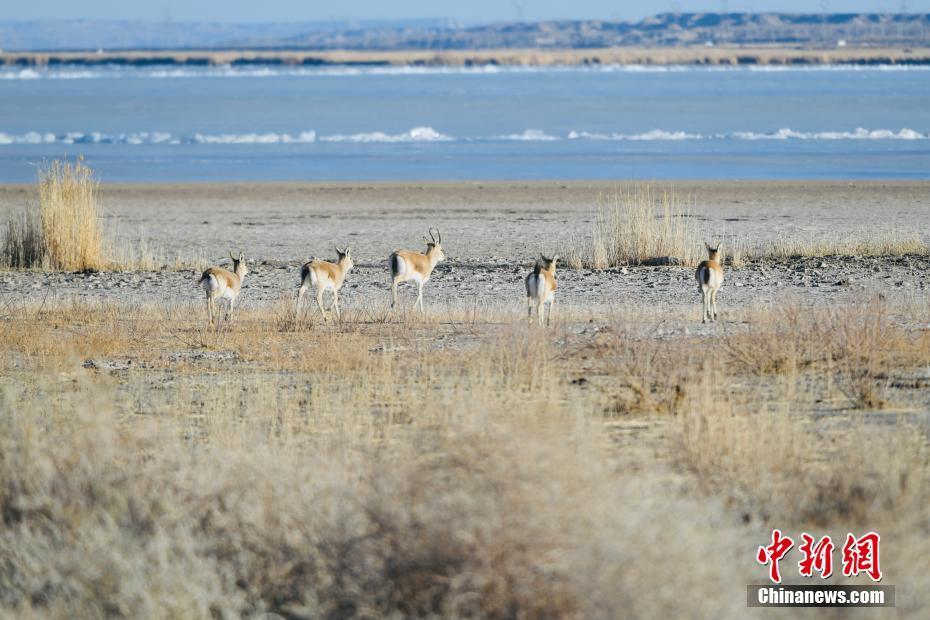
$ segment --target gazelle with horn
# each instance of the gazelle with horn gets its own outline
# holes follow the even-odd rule
[[[723,281],[724,277],[720,256],[720,243],[715,248],[705,243],[708,254],[708,259],[701,262],[696,269],[695,276],[702,296],[703,308],[702,322],[706,323],[708,320],[717,321],[717,293]]]
[[[224,319],[229,320],[233,312],[235,301],[239,295],[244,278],[248,271],[244,256],[241,251],[237,259],[230,251],[230,257],[232,261],[232,271],[219,267],[211,267],[204,271],[198,283],[204,290],[206,295],[207,309],[211,326],[215,323],[216,301],[219,297],[228,300],[228,309]]]
[[[327,289],[332,291],[333,297],[332,307],[337,317],[340,317],[339,298],[339,292],[347,275],[354,265],[351,255],[350,246],[344,249],[334,248],[337,254],[337,259],[335,263],[319,260],[313,260],[303,265],[301,269],[300,282],[297,299],[297,310],[299,311],[301,300],[307,289],[312,284],[316,289],[316,296],[318,306],[325,319],[326,313],[323,303],[323,294]]]
[[[534,267],[533,272],[528,275],[525,281],[528,307],[528,319],[532,321],[534,306],[538,317],[539,324],[543,326],[545,314],[545,326],[549,325],[554,304],[557,285],[555,277],[556,263],[559,257],[558,255],[548,258],[541,255]],[[547,303],[549,307],[547,314],[545,310]]]
[[[445,258],[441,244],[441,234],[437,227],[435,237],[431,228],[429,231],[430,239],[425,239],[427,246],[426,252],[422,253],[410,250],[402,250],[392,253],[389,258],[389,265],[392,277],[392,309],[397,305],[397,285],[403,282],[412,281],[418,285],[418,292],[414,307],[419,304],[421,313],[424,313],[422,292],[424,284],[428,281],[432,272],[437,264]]]

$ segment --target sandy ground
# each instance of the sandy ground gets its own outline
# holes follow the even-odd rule
[[[252,270],[244,285],[243,305],[260,304],[294,294],[300,264],[309,257],[333,258],[333,244],[351,245],[357,267],[347,281],[342,304],[389,303],[388,254],[398,248],[421,249],[428,226],[439,227],[449,260],[438,267],[427,287],[426,300],[435,308],[461,301],[520,309],[524,277],[536,254],[563,252],[573,241],[589,237],[597,203],[618,186],[610,182],[484,183],[106,185],[102,191],[107,223],[125,242],[136,243],[141,238],[160,255],[202,265],[228,261],[228,250],[244,250]],[[780,239],[814,240],[852,236],[867,237],[889,232],[918,235],[930,242],[930,182],[675,182],[656,186],[689,197],[695,226],[706,239],[762,248]],[[790,297],[803,302],[841,302],[880,293],[904,300],[922,298],[930,286],[930,259],[920,257],[850,258],[753,262],[742,269],[729,271],[719,300],[722,308],[771,302]],[[636,267],[623,272],[561,269],[559,301],[562,308],[663,306],[690,309],[699,303],[690,268]],[[197,269],[153,273],[61,274],[0,272],[0,295],[7,298],[40,298],[48,295],[148,301],[197,301]],[[0,219],[36,200],[32,186],[0,186]]]

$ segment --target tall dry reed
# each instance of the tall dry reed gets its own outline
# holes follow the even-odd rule
[[[72,271],[99,270],[140,270],[183,269],[202,261],[186,259],[165,260],[161,253],[153,251],[141,231],[138,239],[117,241],[120,236],[116,227],[105,233],[102,226],[99,192],[100,184],[95,173],[79,158],[74,164],[64,161],[56,160],[40,170],[37,186],[38,194],[38,206],[31,206],[18,215],[10,216],[4,236],[0,240],[0,267],[16,269],[38,269]]]
[[[0,265],[13,269],[36,268],[73,271],[98,270],[107,265],[104,257],[104,237],[101,224],[99,200],[99,182],[91,169],[79,159],[73,164],[57,160],[39,170],[38,187],[38,207],[28,209],[18,216],[13,216],[9,219],[0,252]]]
[[[99,182],[93,171],[79,159],[73,164],[56,160],[39,172],[39,213],[45,257],[50,268],[63,270],[74,270],[101,269],[105,264],[99,201]]]
[[[651,184],[619,189],[602,198],[595,216],[590,243],[587,247],[575,244],[565,252],[570,265],[577,268],[586,267],[600,269],[624,265],[665,264],[693,265],[699,260],[702,246],[690,221],[686,200],[670,191],[659,192]]]

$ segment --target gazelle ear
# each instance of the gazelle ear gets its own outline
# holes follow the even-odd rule
[[[241,251],[240,251],[238,260],[241,262],[244,261],[244,253]]]
[[[235,261],[236,259],[232,251],[229,251],[229,256],[232,261]]]
[[[709,243],[705,242],[705,248],[709,251],[713,250],[712,249]]]
[[[343,252],[346,256],[350,256],[351,250],[350,246],[346,246]]]
[[[558,254],[555,254],[552,258],[551,260],[553,263],[557,261],[560,257]]]

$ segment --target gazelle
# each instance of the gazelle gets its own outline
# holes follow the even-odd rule
[[[556,255],[551,258],[541,257],[537,260],[532,273],[528,275],[525,281],[526,286],[528,309],[528,317],[531,322],[534,306],[538,317],[539,324],[544,325],[544,314],[546,315],[545,326],[549,325],[554,304],[557,285],[555,277],[556,262],[560,256]],[[549,307],[548,314],[544,311],[547,303]]]
[[[695,275],[702,296],[703,308],[702,322],[706,323],[708,320],[717,321],[717,293],[724,279],[723,271],[719,256],[720,244],[712,248],[709,244],[705,243],[709,255],[707,260],[703,261],[698,265]]]
[[[297,299],[297,310],[299,311],[301,300],[307,289],[312,284],[316,289],[316,296],[318,306],[325,319],[326,313],[323,303],[323,292],[328,289],[332,291],[333,297],[332,307],[338,319],[340,314],[338,293],[342,286],[347,275],[354,265],[348,245],[343,251],[336,247],[337,259],[335,263],[318,260],[313,260],[303,265],[301,269],[300,282]]]
[[[224,298],[228,300],[228,309],[225,316],[226,321],[231,317],[236,299],[240,292],[243,280],[248,271],[244,256],[241,251],[237,259],[230,251],[233,267],[232,271],[218,267],[211,267],[204,271],[198,283],[204,290],[206,294],[207,309],[211,326],[215,321],[215,303],[218,298]]]
[[[428,281],[432,272],[437,264],[445,258],[441,244],[441,234],[437,228],[435,237],[431,228],[429,231],[430,239],[423,238],[427,244],[427,249],[425,253],[408,250],[402,250],[392,253],[388,259],[392,277],[392,309],[397,305],[397,284],[413,280],[418,286],[418,295],[413,307],[419,305],[421,313],[424,313],[422,293],[424,284]]]

